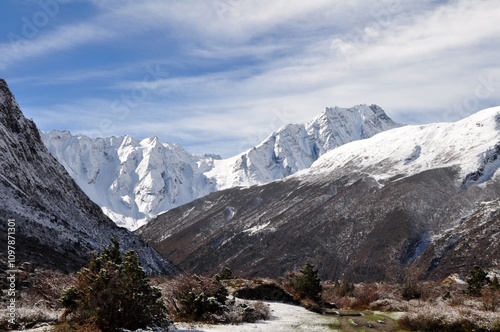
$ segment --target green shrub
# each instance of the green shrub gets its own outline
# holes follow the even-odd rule
[[[168,326],[170,322],[166,315],[166,310],[159,290],[151,286],[146,274],[142,269],[137,255],[133,250],[122,255],[119,249],[119,242],[114,238],[110,247],[104,247],[101,255],[93,255],[88,267],[80,270],[77,275],[75,285],[66,290],[62,297],[62,303],[65,308],[63,317],[78,324],[94,324],[103,331],[115,331],[120,328],[125,328],[133,330],[153,325],[162,326]]]
[[[466,279],[467,283],[467,289],[466,291],[468,295],[474,296],[478,297],[481,296],[481,291],[484,286],[489,283],[489,279],[488,279],[487,274],[483,269],[476,265],[473,270],[470,271],[470,276]]]
[[[322,291],[321,279],[318,276],[318,271],[311,263],[307,263],[298,275],[294,276],[290,282],[290,285],[294,292],[298,295],[299,299],[310,299],[317,302],[320,302],[320,295]]]
[[[335,295],[341,297],[350,296],[354,296],[355,289],[355,285],[346,281],[341,281],[337,280],[333,285],[332,290]]]
[[[270,315],[270,310],[267,304],[259,301],[246,301],[234,298],[228,299],[228,292],[217,276],[212,277],[214,278],[187,274],[178,277],[172,280],[163,280],[160,285],[163,291],[169,313],[176,321],[210,323],[237,324],[248,322],[253,322],[268,319]]]
[[[222,315],[227,308],[226,303],[228,292],[221,282],[215,278],[202,277],[197,275],[191,276],[186,275],[178,278],[174,283],[172,292],[173,302],[176,312],[177,319],[185,321],[224,322],[223,321]]]
[[[215,276],[215,279],[219,281],[224,280],[228,280],[235,279],[235,278],[232,273],[232,272],[228,267],[224,267],[223,271]]]

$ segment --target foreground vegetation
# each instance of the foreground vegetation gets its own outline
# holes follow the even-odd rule
[[[439,283],[435,282],[410,280],[402,284],[372,283],[353,284],[345,281],[321,281],[314,266],[309,264],[279,280],[265,279],[246,280],[234,277],[228,268],[213,277],[185,274],[174,278],[158,277],[148,278],[141,269],[135,252],[120,253],[117,241],[112,246],[103,248],[102,254],[93,256],[89,265],[74,276],[35,268],[25,263],[18,272],[18,286],[20,291],[17,303],[17,325],[9,328],[23,329],[46,324],[54,331],[114,331],[120,328],[135,329],[156,326],[168,330],[173,321],[178,322],[224,324],[237,324],[268,319],[270,315],[269,306],[262,301],[288,302],[301,305],[314,312],[332,315],[332,329],[339,330],[349,325],[348,331],[359,331],[383,323],[385,331],[500,331],[500,286],[496,277],[488,278],[486,273],[478,267],[471,271],[466,283],[457,282],[453,277]],[[7,313],[5,309],[0,310],[0,330],[7,330]],[[363,317],[350,317],[362,313]]]

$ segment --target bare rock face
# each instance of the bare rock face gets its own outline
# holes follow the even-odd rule
[[[500,247],[496,214],[487,212],[481,202],[495,201],[500,193],[499,162],[493,155],[500,137],[495,118],[500,108],[487,110],[455,123],[405,127],[383,132],[368,139],[347,144],[326,153],[306,171],[265,185],[230,189],[214,193],[158,216],[136,233],[179,266],[200,273],[215,273],[226,265],[239,277],[281,277],[288,271],[299,269],[306,262],[313,262],[324,279],[356,281],[398,281],[404,278],[409,268],[421,277],[441,280],[452,273],[466,274],[480,253],[483,268],[498,268],[498,261],[494,258]],[[468,175],[480,169],[483,175],[473,179]]]
[[[177,269],[134,235],[126,230],[118,227],[107,217],[102,212],[99,206],[92,202],[81,190],[60,164],[51,156],[42,142],[37,128],[34,122],[25,118],[5,81],[0,79],[0,214],[6,223],[8,219],[15,219],[16,261],[28,261],[42,266],[68,271],[73,271],[81,267],[87,260],[91,251],[100,249],[101,245],[107,244],[112,237],[118,237],[124,250],[137,250],[145,270],[151,273],[173,273]],[[0,236],[5,240],[7,229],[3,226],[0,230]],[[3,246],[2,257],[7,248]]]

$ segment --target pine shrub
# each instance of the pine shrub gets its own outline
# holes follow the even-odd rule
[[[333,289],[336,295],[341,297],[350,296],[354,296],[355,288],[354,284],[346,281],[336,281],[334,285],[334,289]]]
[[[486,272],[481,268],[479,266],[475,266],[473,270],[470,271],[470,276],[466,279],[467,283],[467,289],[466,291],[468,295],[474,296],[478,297],[481,296],[481,291],[484,286],[489,283],[489,279]]]
[[[321,279],[318,276],[318,271],[313,264],[307,263],[306,264],[303,269],[301,269],[299,274],[292,278],[290,285],[295,293],[298,295],[299,299],[308,299],[312,300],[316,302],[320,302],[320,295],[322,291]]]
[[[176,309],[176,318],[183,321],[199,321],[216,323],[225,321],[223,313],[227,310],[226,303],[228,292],[221,282],[215,278],[202,277],[196,275],[192,276],[186,275],[178,278],[175,282],[172,293],[173,304]]]
[[[215,276],[216,281],[227,280],[235,279],[235,278],[232,273],[232,272],[228,267],[224,267],[224,268],[220,273]]]
[[[160,326],[168,326],[170,322],[166,315],[166,310],[159,290],[151,286],[146,274],[142,269],[137,255],[133,250],[122,255],[119,249],[118,240],[112,239],[112,245],[108,247],[104,246],[101,255],[93,254],[89,266],[79,271],[74,285],[65,291],[62,297],[62,303],[65,308],[64,318],[81,325],[94,324],[103,331],[117,331],[120,327],[133,330],[153,325]]]

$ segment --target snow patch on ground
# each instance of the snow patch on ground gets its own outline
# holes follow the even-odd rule
[[[270,221],[266,223],[261,225],[257,225],[247,229],[242,232],[249,233],[249,235],[253,235],[265,229],[270,225]]]
[[[277,332],[281,331],[285,332],[294,331],[313,331],[317,332],[328,331],[332,331],[331,326],[337,322],[337,319],[334,317],[317,314],[300,307],[292,305],[280,303],[268,302],[271,310],[271,319],[266,321],[259,321],[255,323],[238,325],[199,325],[193,328],[188,324],[175,324],[178,332],[186,332],[190,331],[205,332],[232,332],[236,331],[241,332]]]

